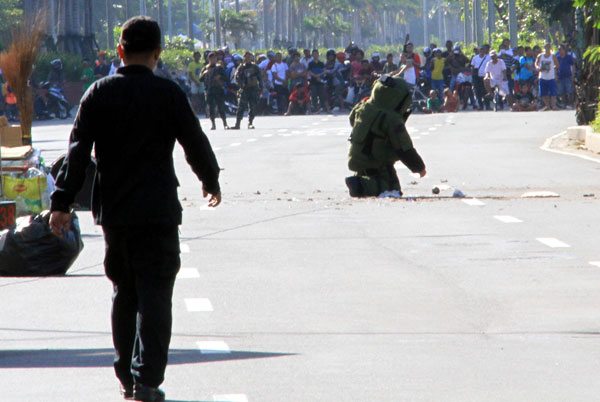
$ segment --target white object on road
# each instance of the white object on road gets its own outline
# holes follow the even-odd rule
[[[555,238],[537,238],[536,240],[545,245],[552,248],[568,248],[571,246]]]
[[[597,267],[600,267],[600,261],[593,261],[589,262],[589,264]]]
[[[502,215],[500,216],[494,216],[494,218],[504,223],[522,223],[523,221],[517,218],[510,216],[506,215]]]
[[[472,206],[482,206],[486,205],[485,203],[475,198],[471,198],[473,199],[463,199],[462,201],[466,204]]]
[[[231,352],[229,346],[223,341],[199,341],[195,343],[202,354],[230,354]]]
[[[192,312],[209,312],[213,311],[213,306],[209,299],[205,298],[186,298],[184,300],[186,305],[187,311]]]

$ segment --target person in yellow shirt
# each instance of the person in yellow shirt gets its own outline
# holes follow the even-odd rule
[[[193,59],[188,65],[188,78],[190,82],[191,88],[190,93],[190,97],[191,103],[196,114],[198,114],[204,110],[204,84],[200,80],[200,74],[204,65],[201,62],[201,53],[197,51],[193,55]]]
[[[442,56],[442,49],[436,48],[433,53],[434,54],[434,58],[432,62],[432,66],[431,85],[432,89],[436,91],[439,99],[443,99],[444,81],[443,71],[445,66],[446,60]]]

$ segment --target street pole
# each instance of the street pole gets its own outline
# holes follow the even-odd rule
[[[264,45],[265,49],[269,49],[269,20],[268,11],[270,6],[268,0],[263,0],[263,21]]]
[[[516,0],[509,0],[509,27],[510,39],[512,46],[517,46],[518,42],[517,27],[516,2]]]
[[[495,31],[495,5],[493,0],[488,0],[488,36],[490,44],[492,43],[492,35]]]

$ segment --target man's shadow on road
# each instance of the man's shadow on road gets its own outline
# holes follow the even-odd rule
[[[39,350],[31,349],[9,350],[0,350],[0,369],[19,368],[78,368],[113,367],[114,350],[107,348],[99,348],[95,349],[51,349]],[[289,356],[296,355],[293,353],[256,352],[246,351],[232,351],[228,353],[217,353],[203,354],[197,349],[170,349],[169,354],[169,365],[197,364],[214,362],[238,360],[268,358]]]

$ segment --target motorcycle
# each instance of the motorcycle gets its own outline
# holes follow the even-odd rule
[[[50,115],[54,115],[55,118],[64,119],[71,117],[70,111],[72,107],[64,95],[63,90],[59,87],[48,82],[41,83],[41,88],[45,90],[45,93],[42,97],[42,102],[38,104],[41,109],[42,103],[45,104],[45,114]]]

